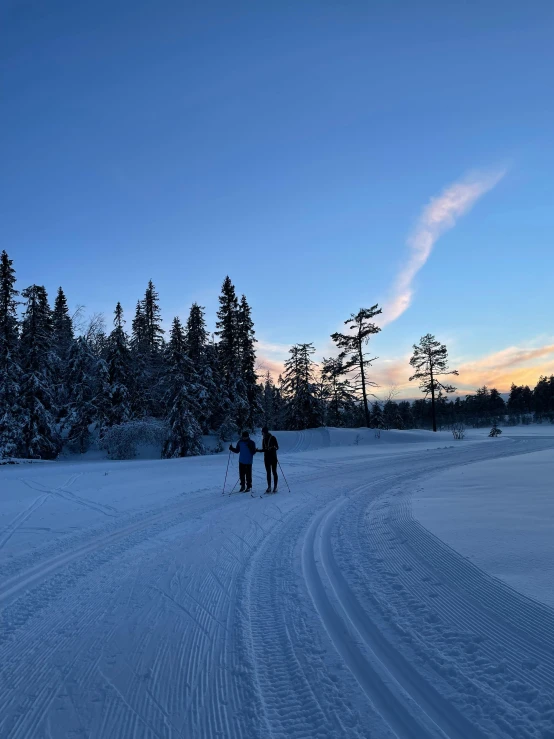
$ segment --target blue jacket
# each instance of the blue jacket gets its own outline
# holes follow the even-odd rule
[[[251,439],[240,439],[237,443],[236,447],[230,447],[230,450],[235,453],[239,453],[239,462],[245,464],[252,464],[254,455],[256,452],[256,447],[255,442]]]

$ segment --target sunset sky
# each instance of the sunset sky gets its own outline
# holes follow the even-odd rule
[[[408,382],[411,345],[429,331],[449,346],[452,366],[460,370],[457,386],[463,394],[485,383],[506,392],[512,381],[534,385],[540,374],[554,374],[554,202],[552,182],[554,167],[554,5],[550,2],[415,3],[329,2],[107,2],[83,3],[10,0],[0,8],[3,89],[0,101],[2,175],[0,236],[17,270],[19,289],[33,283],[45,284],[51,296],[61,283],[71,305],[110,315],[121,300],[130,326],[134,306],[151,277],[159,292],[166,325],[175,314],[185,318],[193,300],[203,304],[213,329],[219,289],[227,273],[252,304],[262,366],[278,370],[292,343],[314,341],[319,359],[332,353],[329,337],[353,311],[378,303],[383,307],[382,331],[373,341],[374,375],[383,396],[393,383],[406,398],[418,393]]]

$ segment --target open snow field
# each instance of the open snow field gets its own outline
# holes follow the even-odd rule
[[[382,432],[331,430],[279,433],[281,461],[292,491],[282,482],[277,496],[221,495],[227,455],[165,461],[47,463],[0,467],[0,737],[10,739],[204,737],[224,739],[362,737],[377,739],[483,739],[487,738],[554,739],[554,651],[553,568],[554,426],[504,430],[501,439],[488,439],[481,431],[458,443],[448,433]],[[255,460],[255,490],[266,489],[261,456]],[[238,478],[233,454],[229,489]]]

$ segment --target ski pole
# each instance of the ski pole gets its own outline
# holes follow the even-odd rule
[[[225,491],[226,482],[227,478],[230,461],[231,455],[231,450],[229,450],[228,460],[225,477],[224,484],[222,492],[222,495],[224,495]]]
[[[282,474],[286,484],[290,494],[291,491],[287,480],[285,476],[281,465],[278,459],[278,463],[281,473]]]
[[[231,495],[233,493],[236,487],[240,480],[240,478],[239,478],[234,485],[230,493],[228,494]]]

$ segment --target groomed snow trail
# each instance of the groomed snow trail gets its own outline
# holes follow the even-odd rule
[[[331,449],[327,430],[288,436],[281,460],[293,492],[289,494],[282,478],[278,496],[221,496],[220,489],[226,458],[125,465],[102,463],[10,470],[0,479],[5,489],[20,484],[30,494],[0,520],[0,736],[12,739],[196,737],[242,739],[299,737],[396,739],[554,739],[554,612],[489,576],[430,533],[412,515],[410,499],[422,479],[444,468],[554,447],[553,437],[513,438],[440,447],[422,441],[377,450],[345,446]],[[256,459],[255,485],[263,486],[262,464]]]

